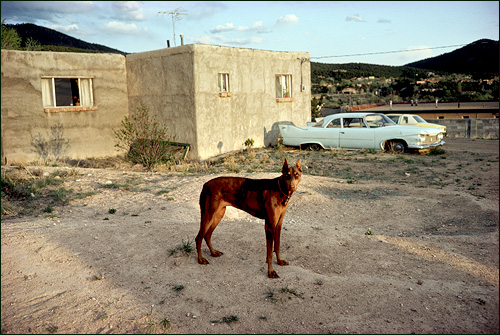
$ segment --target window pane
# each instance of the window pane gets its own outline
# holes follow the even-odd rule
[[[221,73],[220,72],[218,80],[218,84],[219,92],[229,92],[229,74],[225,74]]]
[[[55,78],[55,82],[56,102],[56,106],[71,106],[73,103],[72,88],[72,84],[70,79],[64,78]]]
[[[277,75],[276,78],[276,98],[291,98],[291,75]]]

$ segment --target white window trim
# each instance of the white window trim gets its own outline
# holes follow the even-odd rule
[[[93,82],[94,76],[41,76],[41,80],[47,79],[51,79],[51,89],[53,106],[42,106],[47,109],[60,108],[66,108],[64,109],[71,108],[90,107],[94,107],[93,88]],[[82,90],[81,79],[89,80],[89,97],[90,101],[88,106],[57,106],[55,87],[55,79],[78,79],[78,85],[80,101],[82,100]]]
[[[292,74],[276,74],[275,77],[275,83],[279,80],[281,91],[278,90],[278,87],[276,87],[276,101],[279,102],[283,102],[294,101],[295,99],[293,98],[292,89]],[[288,97],[285,97],[285,92],[287,88],[288,90]]]

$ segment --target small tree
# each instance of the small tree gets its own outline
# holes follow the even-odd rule
[[[15,29],[7,26],[6,24],[5,26],[5,19],[3,19],[1,25],[1,49],[6,49],[19,50],[21,47],[21,39]]]
[[[151,115],[148,107],[141,103],[141,104],[129,117],[127,115],[122,122],[122,127],[116,131],[114,131],[117,141],[116,147],[122,149],[128,150],[127,158],[135,163],[140,163],[149,170],[153,169],[157,164],[169,162],[173,159],[173,153],[169,149],[172,144],[173,139],[168,136],[169,131],[168,126],[159,122],[156,117]]]

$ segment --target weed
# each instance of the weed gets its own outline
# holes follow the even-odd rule
[[[177,292],[178,292],[182,291],[185,287],[184,285],[180,284],[172,284],[172,290],[176,291]]]
[[[274,289],[268,288],[267,293],[266,291],[266,296],[270,301],[274,303],[278,301],[277,300],[275,296],[274,296],[275,294]]]
[[[109,214],[115,214],[116,213],[116,209],[112,208],[111,207],[108,211]]]
[[[365,232],[365,235],[373,235],[373,232],[369,229],[371,228],[367,229]]]
[[[440,147],[435,147],[437,148],[433,148],[429,153],[429,155],[441,155],[446,153],[446,151]]]
[[[102,274],[100,275],[94,275],[89,279],[92,281],[98,281],[103,279],[103,275]]]
[[[166,318],[162,319],[159,323],[159,325],[163,327],[165,329],[169,329],[171,326],[171,322],[167,319]]]
[[[46,329],[50,332],[48,333],[54,333],[58,331],[58,326],[52,326]]]
[[[185,242],[184,239],[183,239],[181,244],[175,247],[168,250],[169,254],[170,257],[180,251],[187,255],[189,254],[194,250],[192,245],[194,241],[187,239]]]
[[[73,192],[72,190],[68,190],[64,188],[59,188],[59,189],[52,191],[51,191],[49,195],[56,201],[65,203],[69,201],[68,196]]]
[[[238,316],[234,315],[227,315],[229,316],[225,316],[222,318],[222,322],[225,323],[230,324],[230,323],[238,321]]]
[[[43,212],[48,213],[52,213],[54,210],[54,208],[49,205],[43,210]]]
[[[287,293],[293,295],[297,297],[301,297],[302,295],[298,293],[295,289],[290,288],[287,286],[286,286],[281,289],[282,294],[283,293]]]

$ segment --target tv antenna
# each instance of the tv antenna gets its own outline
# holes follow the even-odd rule
[[[171,15],[172,18],[173,32],[174,46],[176,46],[175,33],[175,21],[182,19],[178,16],[181,15],[188,15],[186,10],[184,10],[179,7],[172,11],[161,11],[157,13],[160,14],[166,14]]]

